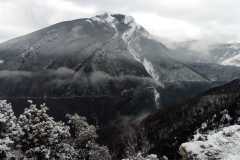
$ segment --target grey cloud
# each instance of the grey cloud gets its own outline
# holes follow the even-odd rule
[[[158,36],[167,36],[165,38],[177,40],[183,40],[190,37],[182,35],[189,32],[192,38],[198,38],[202,39],[206,38],[219,39],[227,41],[230,40],[238,40],[240,37],[240,23],[239,18],[240,12],[239,8],[240,6],[240,2],[233,0],[180,0],[148,0],[150,1],[142,0],[44,0],[40,1],[30,0],[0,0],[0,22],[1,20],[0,28],[11,25],[11,26],[16,28],[16,32],[5,30],[4,31],[0,29],[0,40],[6,40],[15,36],[33,31],[64,20],[78,19],[79,18],[92,16],[105,11],[109,11],[115,13],[122,13],[132,15],[132,16],[139,15],[135,17],[140,24],[145,25],[152,33]],[[170,23],[165,23],[164,19],[169,19]],[[87,8],[92,8],[92,11],[87,12]],[[148,15],[145,18],[141,17],[142,14]],[[194,32],[198,30],[201,33],[190,33],[190,32]],[[154,19],[157,15],[160,19]],[[21,30],[17,28],[26,28]],[[74,7],[72,11],[70,7]],[[169,35],[165,33],[169,31]],[[150,15],[156,15],[154,17]],[[184,27],[184,32],[182,31]]]
[[[172,19],[179,20],[200,28],[202,34],[200,38],[208,37],[209,38],[225,40],[236,39],[240,38],[240,24],[239,17],[240,13],[239,6],[240,8],[240,3],[235,0],[198,0],[191,0],[196,1],[196,5],[188,6],[191,1],[187,0],[181,0],[183,1],[175,0],[171,0],[172,4],[170,3],[165,5],[160,3],[167,0],[158,1],[154,0],[150,1],[140,0],[135,0],[131,1],[127,0],[118,1],[106,0],[101,1],[97,0],[83,1],[85,0],[71,0],[79,5],[93,5],[97,6],[99,10],[107,10],[111,9],[114,11],[127,12],[125,13],[130,14],[134,12],[149,13],[157,15],[161,17]],[[174,3],[179,3],[180,6],[182,2],[183,3],[181,7],[174,6]],[[161,33],[156,33],[156,34],[161,36]],[[172,38],[171,36],[166,38]],[[181,29],[178,30],[181,32]]]

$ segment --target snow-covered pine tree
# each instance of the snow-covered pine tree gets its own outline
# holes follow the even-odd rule
[[[96,127],[92,125],[89,125],[86,118],[84,117],[82,117],[77,114],[72,115],[68,114],[66,116],[68,119],[68,124],[70,127],[70,131],[73,138],[74,138],[75,144],[79,146],[79,147],[88,143],[89,142],[94,142],[97,137],[98,137],[96,131]]]
[[[156,157],[158,156],[153,154],[145,156],[144,156],[140,153],[137,154],[137,155],[129,157],[130,158],[122,159],[125,160],[160,160],[158,157]],[[161,160],[166,160],[168,160],[164,158],[164,156]]]
[[[109,151],[107,147],[98,145],[96,142],[96,138],[98,137],[95,126],[91,125],[89,125],[85,117],[82,117],[77,114],[71,115],[68,114],[67,117],[69,119],[68,123],[70,127],[70,131],[73,139],[73,144],[78,151],[79,153],[79,157],[80,159],[89,160],[111,160],[111,156]]]
[[[19,138],[20,133],[21,135],[21,130],[17,122],[17,119],[13,112],[11,104],[9,102],[8,104],[6,100],[0,100],[0,159],[9,159],[14,157],[15,156],[14,152],[18,152],[16,150],[15,143]]]
[[[18,120],[19,124],[22,129],[23,133],[20,140],[21,148],[28,158],[45,159],[58,159],[60,154],[59,152],[63,153],[69,151],[74,154],[72,151],[72,147],[64,145],[64,141],[70,137],[69,128],[64,123],[60,122],[55,122],[54,119],[47,114],[48,109],[45,104],[41,105],[39,109],[35,104],[30,104],[30,107],[26,108],[23,114],[20,115]],[[64,152],[63,149],[67,149]]]
[[[0,101],[0,159],[6,160],[13,159],[49,160],[77,160],[81,159],[88,160],[111,160],[111,156],[107,147],[98,145],[96,142],[97,135],[95,126],[88,124],[86,118],[81,117],[77,114],[73,115],[68,115],[69,121],[68,123],[70,126],[65,125],[63,122],[57,122],[51,117],[47,113],[48,107],[44,104],[39,107],[31,103],[29,107],[25,109],[24,113],[17,118],[14,114],[11,104],[10,104],[5,101]]]

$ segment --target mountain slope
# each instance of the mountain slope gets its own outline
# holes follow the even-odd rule
[[[222,64],[225,65],[237,66],[240,67],[240,54],[237,54],[237,55],[223,61]]]
[[[132,75],[139,77],[148,77],[153,79],[163,87],[165,83],[171,82],[192,81],[212,81],[212,77],[201,73],[184,62],[176,60],[178,56],[172,56],[171,51],[160,42],[155,39],[142,27],[136,23],[132,17],[119,14],[110,14],[106,13],[95,17],[82,19],[60,23],[21,37],[9,41],[4,43],[0,44],[0,70],[32,72],[46,71],[54,71],[64,69],[69,72],[83,75],[100,71],[112,76]],[[234,69],[226,79],[221,78],[221,72],[215,72],[217,78],[213,80],[214,81],[228,81],[232,80],[231,75],[240,70]],[[203,70],[208,71],[208,65]],[[180,52],[179,48],[176,52]]]
[[[176,106],[171,108],[163,109],[157,113],[149,116],[142,123],[144,127],[145,133],[148,138],[150,144],[150,152],[155,153],[162,155],[167,155],[171,159],[180,159],[180,156],[178,154],[178,150],[181,144],[185,142],[194,135],[197,129],[201,128],[202,124],[205,123],[207,127],[206,126],[206,130],[213,129],[218,129],[220,126],[230,124],[237,124],[239,115],[239,95],[240,97],[239,89],[240,85],[240,80],[235,80],[228,84],[218,87],[211,89],[200,96],[196,97],[185,104]],[[221,120],[225,113],[226,110],[231,118],[231,121],[221,121]]]
[[[83,63],[88,63],[83,60],[88,60],[93,69],[104,71],[111,75],[134,74],[135,67],[142,66],[140,67],[143,76],[149,75],[160,82],[163,81],[187,81],[191,78],[192,81],[205,80],[200,75],[190,70],[185,66],[178,62],[168,56],[168,49],[161,43],[153,39],[145,29],[135,23],[132,18],[122,15],[117,15],[104,14],[92,18],[76,20],[74,21],[60,23],[30,34],[7,42],[0,45],[0,57],[1,61],[0,68],[2,70],[18,70],[37,71],[47,69],[56,69],[60,67],[65,67],[75,70],[79,70]],[[112,61],[120,61],[117,67],[112,66]],[[126,70],[126,65],[130,65],[134,67]]]
[[[207,77],[195,71],[188,66],[169,57],[169,49],[159,42],[152,38],[148,32],[142,27],[137,24],[132,17],[119,14],[109,14],[105,13],[94,17],[65,22],[54,25],[24,36],[0,44],[0,79],[2,83],[0,85],[1,90],[0,97],[52,97],[97,96],[115,95],[120,97],[125,94],[137,95],[136,88],[142,88],[142,93],[146,90],[151,90],[151,94],[156,100],[156,105],[160,104],[160,98],[159,93],[166,83],[185,82],[204,82],[209,81]]]
[[[172,48],[170,54],[171,56],[176,58],[177,60],[182,61],[186,63],[209,63],[222,65],[226,65],[235,66],[239,67],[239,62],[240,44],[238,43],[212,43],[208,44],[207,42],[197,41],[198,40],[194,40],[192,41],[188,41],[184,42],[174,43],[172,45],[168,45]]]
[[[237,58],[239,57],[240,49],[240,44],[238,43],[230,43],[226,44],[220,44],[212,46],[212,49],[210,51],[211,56],[213,57],[212,59],[216,62],[223,65],[227,65],[238,66],[239,68],[239,64],[237,62]],[[236,59],[236,61],[234,64],[234,59]]]
[[[157,88],[163,86],[151,62],[139,55],[132,46],[136,39],[141,39],[150,35],[140,26],[136,24],[132,18],[127,16],[118,14],[114,15],[104,14],[95,17],[60,23],[21,37],[11,40],[0,45],[0,79],[2,82],[0,85],[1,91],[0,96],[5,97],[13,96],[22,97],[37,97],[50,96],[54,97],[89,96],[103,96],[110,95],[121,96],[124,94],[129,94],[136,95],[137,88],[142,88],[142,91],[149,90],[153,97],[158,97]],[[165,56],[166,49],[161,43],[155,44],[158,49],[160,54]]]

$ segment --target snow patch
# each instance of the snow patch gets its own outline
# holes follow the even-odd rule
[[[112,29],[113,27],[113,29],[115,33],[113,37],[114,38],[116,38],[119,34],[117,27],[116,28],[117,20],[109,13],[106,13],[90,18],[93,22],[94,21],[101,23],[108,24]]]
[[[86,19],[86,22],[91,23],[93,22],[89,19]]]
[[[125,16],[124,23],[125,24],[135,23],[134,22],[134,18],[130,16]]]
[[[160,105],[159,102],[160,98],[160,94],[156,89],[155,87],[154,89],[154,93],[155,103],[158,110]]]
[[[240,48],[240,43],[238,42],[239,43],[234,43],[230,44],[229,48],[236,50],[239,50]]]
[[[159,81],[159,76],[155,70],[152,63],[145,58],[144,58],[142,62],[142,63],[146,70],[151,76],[154,80]]]
[[[122,38],[126,43],[128,47],[128,49],[130,53],[136,61],[140,62],[144,67],[145,69],[151,77],[163,87],[165,86],[161,83],[160,84],[160,79],[158,74],[154,67],[154,66],[150,61],[145,58],[142,58],[136,50],[131,45],[132,40],[133,42],[133,35],[140,27],[141,26],[137,25],[131,17],[127,18],[124,19],[128,19],[126,21],[130,27],[128,30],[123,33]]]
[[[225,60],[220,64],[224,65],[230,65],[240,67],[240,54],[237,54],[237,55]]]
[[[240,158],[240,125],[234,125],[232,126],[226,127],[222,129],[217,132],[211,132],[206,135],[206,140],[199,141],[194,141],[194,140],[190,142],[184,143],[180,146],[180,154],[184,157],[182,158],[193,159],[206,160],[210,159],[229,160],[239,160]]]
[[[133,46],[132,48],[131,42],[135,39],[132,38],[134,38],[133,34],[134,35],[140,27],[140,26],[135,23],[133,18],[131,17],[126,17],[124,23],[129,25],[130,27],[128,30],[123,33],[122,37],[123,41],[127,44],[128,49],[133,58],[137,61],[142,64],[147,72],[160,86],[164,87],[164,86],[160,81],[159,75],[158,74],[154,67],[154,66],[150,61],[145,58],[140,56],[140,55],[136,50]],[[154,94],[155,102],[158,110],[159,107],[159,104],[160,94],[154,87]]]

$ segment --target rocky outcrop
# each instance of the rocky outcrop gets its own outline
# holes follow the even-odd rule
[[[189,142],[183,143],[180,147],[179,151],[182,156],[183,160],[239,160],[240,158],[240,126],[238,125],[231,125],[233,126],[225,127],[217,131],[212,131],[207,134],[203,135],[205,138],[201,140],[194,140]]]

